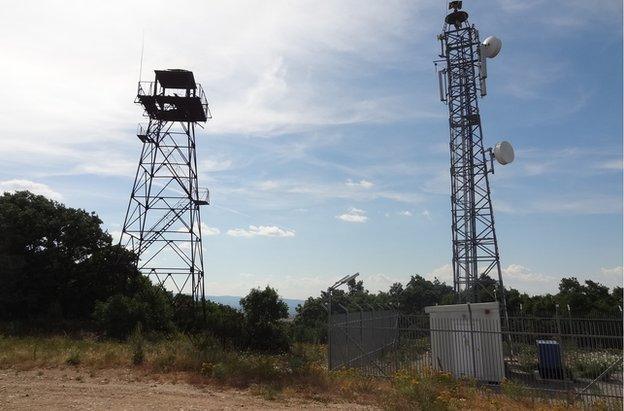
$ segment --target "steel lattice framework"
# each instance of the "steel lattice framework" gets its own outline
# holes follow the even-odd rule
[[[208,190],[198,188],[195,127],[210,118],[210,112],[201,86],[195,83],[192,72],[183,70],[156,71],[155,82],[140,82],[136,102],[142,105],[149,120],[147,126],[139,125],[137,135],[142,142],[142,149],[122,232],[121,243],[136,253],[138,269],[153,281],[176,294],[191,294],[194,301],[204,301],[204,272],[202,242],[201,206],[209,204]]]
[[[441,61],[444,66],[439,72],[441,100],[447,103],[449,112],[452,228],[454,288],[461,301],[476,302],[479,280],[482,275],[489,275],[497,281],[497,294],[505,310],[506,306],[505,298],[488,176],[493,170],[490,151],[484,149],[482,128],[478,102],[478,94],[485,95],[485,82],[482,76],[479,33],[475,27],[469,24],[467,12],[457,10],[457,2],[452,2],[451,7],[456,7],[454,11],[447,16],[443,32],[439,37],[441,44]]]

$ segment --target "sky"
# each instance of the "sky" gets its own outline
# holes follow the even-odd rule
[[[452,283],[447,108],[439,101],[434,64],[446,5],[445,1],[148,1],[7,1],[0,16],[1,88],[0,97],[0,191],[30,190],[74,207],[97,212],[112,236],[119,237],[140,151],[135,124],[144,121],[140,107],[134,104],[144,37],[143,80],[151,79],[154,69],[181,68],[192,70],[206,92],[213,117],[198,134],[197,150],[200,185],[210,188],[212,204],[202,210],[206,293],[212,295],[244,295],[253,287],[271,285],[285,298],[314,296],[344,275],[358,272],[368,290],[383,290],[416,274]],[[483,38],[494,34],[504,42],[501,53],[488,64],[488,94],[480,103],[486,147],[504,139],[512,142],[516,150],[515,163],[497,167],[490,181],[505,284],[532,294],[556,291],[560,278],[573,276],[613,286],[622,284],[622,3],[617,0],[493,0],[465,1],[464,6]]]

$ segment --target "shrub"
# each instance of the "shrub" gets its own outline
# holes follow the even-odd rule
[[[517,400],[521,400],[527,397],[529,393],[528,392],[526,387],[516,382],[509,380],[505,379],[501,384],[501,390],[504,394],[512,399]]]
[[[206,301],[206,320],[205,329],[220,342],[223,349],[236,348],[245,348],[248,340],[244,314],[239,311],[231,307]]]
[[[200,369],[205,363],[214,363],[223,357],[223,350],[219,342],[215,337],[208,333],[200,333],[202,334],[189,335],[188,337],[193,349],[192,354],[193,362],[199,365]]]
[[[416,372],[405,370],[400,371],[395,374],[392,379],[392,384],[396,392],[394,398],[391,398],[392,408],[405,409],[406,405],[410,409],[443,410],[450,409],[449,402],[454,396],[450,393],[458,391],[459,385],[458,381],[454,380],[450,374],[427,369],[423,369]]]
[[[611,366],[621,358],[618,354],[607,351],[596,351],[590,352],[574,351],[566,354],[566,361],[567,367],[572,373],[576,377],[593,379],[598,377],[602,373],[610,366]],[[609,380],[611,372],[607,372],[602,378],[604,380]],[[613,373],[621,367],[617,366],[611,368]]]
[[[248,346],[252,349],[260,351],[278,353],[283,353],[288,351],[290,347],[290,342],[287,333],[283,324],[261,323],[248,324]]]
[[[138,322],[134,330],[129,339],[129,343],[132,351],[132,363],[135,365],[139,365],[143,363],[145,359],[144,342],[142,331],[142,326],[140,322]]]
[[[538,362],[537,349],[535,345],[529,345],[524,344],[514,347],[518,350],[516,355],[518,368],[522,371],[530,373],[538,369]]]
[[[288,317],[288,307],[284,301],[280,299],[276,291],[268,286],[263,290],[257,289],[252,289],[246,297],[240,300],[245,316],[246,326],[248,334],[248,347],[255,350],[278,353],[288,352],[290,346],[290,342],[286,328],[287,327],[279,321]]]
[[[298,375],[304,375],[308,373],[310,369],[320,364],[323,364],[326,360],[324,351],[321,346],[301,343],[294,344],[290,353],[287,357],[288,365],[293,374]]]
[[[79,365],[81,362],[81,357],[80,352],[77,348],[73,347],[70,351],[68,356],[65,362],[69,365],[74,365],[72,366]]]
[[[96,303],[94,314],[97,324],[112,338],[125,339],[136,328],[138,323],[142,324],[144,330],[148,332],[169,332],[174,329],[172,318],[172,308],[166,292],[159,287],[149,285],[131,297],[119,294],[112,296],[104,302]]]
[[[216,380],[222,383],[240,387],[247,387],[252,384],[270,384],[275,387],[281,385],[288,373],[280,364],[276,357],[264,355],[233,353],[224,353],[221,360],[213,364],[206,363],[202,366],[202,370],[205,374],[209,373]]]

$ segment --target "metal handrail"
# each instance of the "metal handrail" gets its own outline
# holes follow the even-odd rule
[[[210,202],[210,193],[208,188],[204,187],[202,188],[198,188],[197,193],[198,191],[198,196],[197,200],[200,201],[204,201],[209,204]]]

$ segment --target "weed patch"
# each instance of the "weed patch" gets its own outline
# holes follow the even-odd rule
[[[79,365],[81,362],[81,355],[80,351],[76,348],[72,348],[70,351],[66,360],[66,364],[74,366]]]

